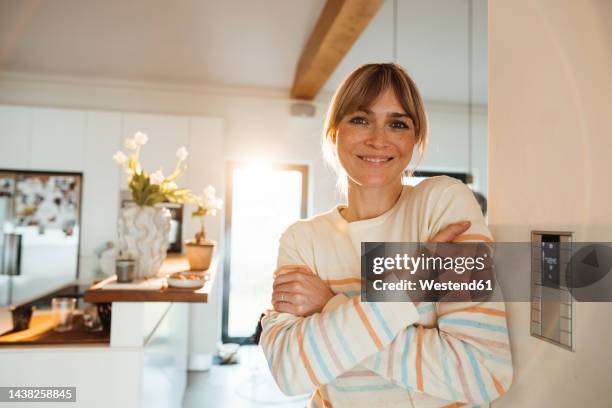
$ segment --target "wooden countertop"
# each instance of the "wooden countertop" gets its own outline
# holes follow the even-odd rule
[[[96,331],[88,331],[85,327],[82,314],[75,314],[73,320],[73,329],[66,332],[55,332],[53,329],[56,324],[52,314],[35,311],[33,315],[28,329],[20,331],[8,333],[0,336],[0,347],[4,346],[31,345],[64,345],[101,344],[108,345],[110,342],[110,333],[104,330]]]
[[[206,272],[206,282],[204,286],[198,289],[190,289],[169,287],[166,283],[158,290],[118,289],[103,289],[104,285],[116,281],[116,277],[114,276],[97,283],[87,290],[84,295],[84,301],[92,303],[131,302],[175,302],[206,303],[213,284],[218,262],[218,256],[212,260],[210,267]],[[169,256],[163,263],[158,275],[161,276],[176,272],[189,270],[189,265],[185,256]]]

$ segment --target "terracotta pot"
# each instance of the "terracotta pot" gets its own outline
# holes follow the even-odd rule
[[[207,270],[210,266],[216,243],[215,241],[204,240],[203,242],[197,243],[192,241],[185,243],[185,249],[191,270]]]

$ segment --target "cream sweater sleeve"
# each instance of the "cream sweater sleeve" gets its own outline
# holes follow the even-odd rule
[[[415,306],[411,304],[393,303],[361,303],[357,297],[340,304],[335,309],[305,317],[299,317],[286,313],[279,313],[272,310],[267,311],[262,321],[263,330],[260,343],[266,356],[272,374],[280,388],[286,395],[297,395],[312,391],[320,385],[327,384],[343,373],[350,370],[369,355],[384,350],[401,331],[418,320],[419,316]],[[278,265],[291,264],[307,264],[305,254],[309,249],[301,233],[302,242],[298,245],[294,224],[283,235],[280,241]]]
[[[504,302],[497,285],[496,301],[476,302],[452,302],[424,303],[419,306],[419,310],[435,307],[438,316],[437,327],[425,327],[421,325],[411,325],[400,331],[388,346],[363,361],[363,365],[399,386],[455,402],[473,404],[487,404],[504,394],[512,384],[513,370]],[[465,185],[458,183],[447,187],[435,204],[430,220],[432,236],[449,224],[467,219],[472,222],[472,227],[456,240],[467,242],[492,241],[492,237],[484,222],[480,209],[471,192]],[[377,357],[381,361],[376,364]]]

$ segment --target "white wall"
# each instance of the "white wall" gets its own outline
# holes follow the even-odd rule
[[[489,3],[490,73],[489,180],[490,224],[497,241],[529,241],[530,230],[573,230],[577,241],[612,241],[612,182],[612,129],[610,97],[612,90],[612,2],[605,0],[560,1],[555,0],[494,0]],[[575,352],[570,352],[530,336],[529,303],[508,303],[510,331],[515,368],[514,384],[507,395],[495,403],[495,407],[601,407],[612,406],[611,380],[612,354],[610,347],[612,306],[608,303],[576,303]],[[518,266],[517,273],[529,273],[529,259]]]

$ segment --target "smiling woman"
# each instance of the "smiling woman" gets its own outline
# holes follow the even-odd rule
[[[272,373],[280,388],[287,394],[312,393],[309,407],[397,407],[486,405],[506,392],[512,381],[513,371],[503,298],[498,291],[484,302],[361,302],[359,297],[361,280],[360,247],[362,242],[444,242],[463,241],[490,242],[492,238],[472,192],[460,181],[447,177],[432,177],[413,187],[402,185],[402,178],[413,158],[413,150],[418,149],[418,162],[425,147],[427,131],[425,112],[416,86],[402,68],[394,64],[369,64],[359,68],[349,75],[336,92],[329,110],[323,142],[327,158],[337,171],[340,184],[347,197],[347,205],[339,205],[327,212],[292,224],[281,237],[272,295],[273,309],[266,312],[262,320],[261,343]]]
[[[348,177],[357,185],[374,187],[389,184],[388,177],[400,175],[408,166],[412,158],[414,147],[418,148],[418,156],[415,167],[421,159],[427,142],[427,121],[421,97],[412,79],[398,66],[391,64],[385,64],[386,69],[381,69],[382,64],[370,64],[354,71],[345,79],[336,92],[329,109],[323,139],[323,152],[326,159],[337,172],[339,188],[346,194]]]

